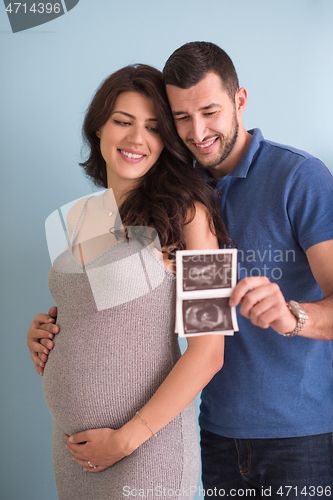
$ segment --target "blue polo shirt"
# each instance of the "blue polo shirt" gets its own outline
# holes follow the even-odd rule
[[[278,283],[287,301],[291,299],[303,302],[320,300],[323,295],[312,274],[305,253],[313,245],[333,238],[333,177],[322,162],[306,152],[265,140],[258,128],[250,132],[253,136],[242,158],[230,174],[218,180],[215,187],[219,200],[222,218],[238,249],[238,277],[265,275],[272,281]],[[199,422],[204,429],[223,436],[238,438],[274,438],[293,437],[333,432],[333,341],[325,342],[299,337],[285,338],[271,329],[261,329],[255,326],[247,319],[238,314],[239,330],[233,337],[226,337],[225,358],[224,365],[202,392]],[[212,182],[207,170],[201,169],[206,179]]]

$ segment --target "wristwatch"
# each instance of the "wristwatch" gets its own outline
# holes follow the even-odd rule
[[[305,309],[297,302],[293,300],[289,300],[286,304],[291,312],[296,318],[297,319],[297,323],[296,327],[292,332],[288,333],[282,333],[281,335],[285,336],[286,337],[293,337],[297,335],[301,330],[305,324],[308,319],[308,316]]]

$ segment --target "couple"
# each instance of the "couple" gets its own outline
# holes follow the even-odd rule
[[[221,215],[230,236],[239,250],[239,281],[230,298],[230,305],[239,305],[239,332],[227,340],[222,370],[223,345],[222,340],[198,338],[174,366],[167,367],[162,379],[169,373],[155,394],[139,408],[139,413],[117,431],[106,428],[80,433],[66,439],[68,448],[75,461],[90,472],[98,472],[116,462],[112,469],[134,457],[126,475],[135,475],[136,467],[149,456],[150,436],[165,431],[163,447],[168,445],[168,426],[174,424],[175,436],[182,424],[173,417],[185,408],[198,390],[213,378],[203,390],[200,416],[203,484],[208,498],[251,488],[259,499],[264,488],[271,488],[271,498],[287,497],[287,487],[292,486],[287,498],[298,498],[299,489],[315,498],[321,496],[320,487],[328,494],[332,484],[333,378],[332,373],[333,345],[333,183],[332,176],[321,162],[305,152],[265,140],[258,128],[247,133],[241,121],[247,98],[246,90],[239,87],[236,71],[229,57],[216,45],[205,42],[194,42],[177,49],[166,63],[162,74],[177,133],[197,161],[196,169],[187,174],[186,165],[177,141],[166,141],[172,125],[160,111],[152,95],[142,91],[124,89],[107,108],[109,115],[87,127],[88,112],[85,130],[95,145],[99,143],[107,169],[107,180],[100,167],[95,173],[101,185],[112,187],[117,201],[121,199],[120,214],[125,225],[151,225],[158,231],[167,267],[173,264],[167,252],[170,243],[180,248],[214,248],[223,230],[215,218],[214,203],[205,187],[196,191],[197,171],[216,191]],[[28,344],[37,370],[41,375],[52,343],[48,338],[59,329],[47,321],[47,315],[38,315],[28,331]],[[147,185],[163,191],[165,183],[167,193],[165,203],[173,218],[166,231],[149,217],[152,213]],[[159,162],[146,168],[138,157],[158,159],[164,145],[163,155],[171,159],[162,165],[171,170],[174,161],[178,174],[188,178],[188,184],[175,184],[176,174],[165,175],[160,183],[152,184]],[[76,343],[59,335],[50,359],[61,354],[68,370],[76,356]],[[141,145],[135,158],[122,139],[117,144],[112,127],[137,129],[130,139]],[[177,485],[195,480],[188,460],[191,451],[188,447],[182,463],[183,478],[178,467],[166,471],[168,480],[177,472]],[[178,441],[174,443],[173,457],[168,462],[164,452],[151,465],[150,475],[156,467],[160,475],[176,459],[179,464]],[[74,481],[74,492],[79,484],[88,489],[86,475],[77,480],[78,472],[66,473],[67,465],[61,470],[64,492]],[[84,330],[79,312],[68,310],[67,322],[75,332]],[[89,222],[89,199],[84,207],[78,207],[73,220],[79,220],[81,211]],[[172,275],[166,270],[167,300],[170,309]],[[197,350],[202,350],[200,368],[191,371]],[[158,324],[160,329],[171,325],[170,314]],[[183,451],[191,433],[181,433]],[[160,136],[156,138],[150,127],[158,122]],[[89,335],[83,341],[81,352],[92,343]],[[125,194],[138,178],[137,188],[124,199]],[[97,357],[96,362],[106,371],[105,360]],[[131,97],[135,98],[135,109],[127,109]],[[91,162],[87,160],[84,168],[92,175]],[[106,410],[110,401],[101,397]],[[86,395],[78,390],[78,401]],[[189,429],[189,419],[181,430]],[[186,194],[180,199],[182,185]],[[152,312],[151,302],[144,304]],[[63,333],[61,317],[57,320]],[[97,479],[101,474],[87,474]],[[117,110],[122,116],[112,116]],[[63,285],[59,280],[59,294]],[[224,233],[222,242],[228,241]],[[178,207],[172,212],[173,203]]]

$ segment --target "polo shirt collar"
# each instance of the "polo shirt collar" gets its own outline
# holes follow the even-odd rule
[[[256,128],[248,131],[252,136],[252,137],[241,159],[230,173],[226,176],[221,178],[222,179],[229,177],[246,178],[254,156],[259,148],[260,143],[263,139],[260,129]],[[208,170],[200,165],[201,164],[196,163],[196,166],[203,177],[207,181],[211,181],[212,178]],[[220,179],[216,182],[218,183]]]

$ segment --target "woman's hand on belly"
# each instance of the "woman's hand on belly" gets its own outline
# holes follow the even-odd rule
[[[125,443],[118,430],[107,428],[94,429],[78,433],[70,437],[66,434],[65,438],[69,452],[73,455],[73,459],[88,472],[99,472],[111,466],[132,452],[127,449]]]

